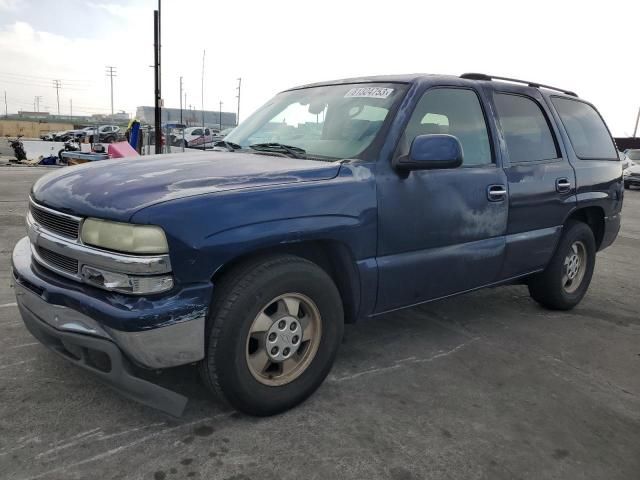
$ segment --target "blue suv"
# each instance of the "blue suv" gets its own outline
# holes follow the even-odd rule
[[[31,190],[26,236],[13,251],[13,278],[20,311],[28,329],[44,344],[132,398],[175,415],[180,415],[188,399],[144,379],[144,371],[196,364],[207,387],[238,410],[255,415],[271,415],[299,404],[323,382],[336,356],[344,324],[485,287],[516,282],[526,283],[533,299],[548,308],[564,310],[575,307],[589,289],[597,252],[612,244],[619,230],[624,190],[621,165],[612,137],[597,110],[572,92],[530,82],[478,74],[457,77],[420,74],[349,79],[302,86],[278,94],[209,151],[105,161],[61,170],[38,179]]]

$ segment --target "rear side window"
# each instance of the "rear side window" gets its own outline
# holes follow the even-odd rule
[[[582,159],[610,159],[614,160],[618,158],[612,139],[601,117],[591,105],[575,100],[559,97],[552,97],[552,102],[558,112],[569,137],[572,146],[577,156]]]
[[[548,123],[539,105],[532,99],[519,95],[496,93],[494,98],[500,123],[503,131],[511,163],[530,162],[554,159],[559,157],[556,145]]]

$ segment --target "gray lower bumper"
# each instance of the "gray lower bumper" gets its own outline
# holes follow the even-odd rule
[[[180,416],[183,412],[188,399],[181,395],[142,379],[133,374],[132,366],[114,343],[106,339],[96,337],[82,333],[74,333],[57,330],[39,319],[36,314],[22,303],[18,305],[24,322],[29,331],[42,343],[56,353],[80,367],[90,371],[107,384],[129,398],[175,416]]]

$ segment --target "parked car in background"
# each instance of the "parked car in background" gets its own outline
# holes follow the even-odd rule
[[[97,135],[95,127],[90,127],[86,129],[84,135],[80,140],[87,136],[89,142],[94,143],[111,143],[117,141],[119,137],[120,127],[113,125],[105,125],[97,127]]]
[[[53,141],[60,142],[65,142],[73,138],[74,132],[74,130],[62,130],[64,131],[60,131],[53,133]]]
[[[189,127],[184,129],[184,139],[178,135],[175,139],[173,145],[179,146],[190,147],[190,148],[202,146],[213,141],[214,137],[214,130],[206,126],[204,129],[201,127]]]
[[[629,188],[632,186],[640,186],[640,149],[629,149],[624,152],[625,159],[622,160],[624,184],[625,188]]]
[[[219,132],[219,139],[224,139],[225,137],[231,133],[232,133],[235,128],[236,127],[231,127],[229,128],[223,129],[223,130]]]
[[[39,136],[39,138],[44,141],[53,141],[54,139],[55,132],[48,132],[43,134]]]
[[[205,386],[237,409],[253,415],[271,415],[294,407],[314,392],[328,375],[342,340],[344,324],[486,287],[525,283],[533,299],[548,309],[568,310],[579,304],[589,289],[598,251],[612,245],[618,233],[624,194],[621,167],[613,139],[597,109],[574,93],[529,82],[477,74],[459,76],[405,75],[349,79],[313,84],[279,93],[220,142],[225,151],[196,152],[99,162],[77,169],[59,170],[41,178],[32,186],[26,236],[13,249],[12,274],[18,306],[28,330],[43,344],[137,400],[176,415],[182,413],[187,398],[154,383],[139,368],[153,371],[197,363]],[[196,127],[189,134],[197,138],[207,131]]]

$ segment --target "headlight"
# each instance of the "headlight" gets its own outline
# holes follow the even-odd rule
[[[111,250],[135,254],[157,254],[168,253],[168,244],[163,230],[159,226],[139,225],[107,221],[88,217],[82,224],[81,239],[86,244]]]
[[[144,276],[137,276],[126,274],[113,272],[103,269],[86,265],[82,267],[82,276],[86,282],[93,285],[107,290],[139,295],[159,293],[169,290],[173,287],[173,279],[171,275]]]

